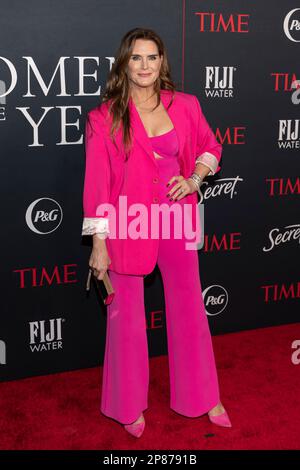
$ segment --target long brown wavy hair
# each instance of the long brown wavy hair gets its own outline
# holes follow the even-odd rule
[[[150,29],[144,28],[134,28],[126,33],[122,39],[114,62],[108,77],[104,93],[102,99],[103,103],[110,100],[109,112],[112,117],[112,123],[110,131],[110,136],[115,144],[115,133],[121,124],[123,129],[123,137],[122,139],[125,150],[126,159],[127,161],[132,143],[130,121],[130,115],[128,105],[130,97],[130,92],[129,81],[127,73],[127,66],[131,56],[135,40],[138,39],[152,40],[156,43],[160,58],[163,54],[163,60],[161,64],[159,76],[154,84],[154,91],[157,97],[157,103],[153,110],[159,106],[160,102],[160,90],[164,89],[173,91],[173,95],[168,107],[169,108],[172,103],[176,89],[176,85],[172,80],[170,74],[170,67],[167,56],[167,52],[163,42],[156,32]]]

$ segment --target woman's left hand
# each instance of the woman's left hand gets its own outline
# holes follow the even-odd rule
[[[168,193],[167,196],[173,200],[179,200],[188,195],[193,193],[197,190],[196,185],[192,182],[194,181],[186,179],[181,175],[177,176],[173,176],[169,181],[168,184],[171,185],[174,181],[178,181],[177,182]]]

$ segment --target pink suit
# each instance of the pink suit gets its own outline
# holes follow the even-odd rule
[[[95,219],[105,218],[109,220],[109,225],[112,226],[111,214],[99,214],[99,205],[108,202],[116,209],[116,233],[119,234],[119,196],[126,196],[128,206],[137,203],[141,203],[150,211],[151,204],[159,204],[159,189],[158,185],[159,169],[158,160],[153,156],[152,146],[131,97],[129,103],[130,116],[134,137],[133,147],[128,161],[124,163],[124,151],[121,144],[122,133],[120,128],[117,133],[116,140],[119,150],[115,147],[109,135],[111,119],[107,112],[109,104],[103,103],[89,112],[87,117],[85,134],[86,156],[86,166],[83,199],[84,219],[87,223],[86,235],[89,231],[89,227],[93,228]],[[178,160],[181,174],[186,178],[194,171],[196,158],[199,157],[203,163],[210,165],[214,174],[220,170],[218,163],[221,157],[222,146],[217,141],[202,112],[197,96],[177,91],[172,104],[167,111],[177,133],[179,144]],[[111,259],[110,270],[124,274],[148,274],[152,272],[157,260],[159,241],[153,238],[144,239],[118,238],[107,238],[107,249]],[[161,90],[161,100],[166,109],[171,99],[171,92],[167,90]],[[197,192],[184,197],[186,203],[196,206],[198,202]],[[136,217],[128,215],[128,225]],[[196,232],[196,220],[193,216],[193,227]]]
[[[203,299],[199,272],[198,251],[185,249],[185,237],[177,239],[173,237],[163,239],[160,225],[158,240],[145,240],[137,247],[133,244],[121,249],[119,245],[110,245],[114,263],[109,269],[109,274],[116,293],[114,300],[107,308],[107,320],[106,343],[103,372],[101,410],[103,414],[125,424],[134,422],[148,406],[149,369],[145,311],[143,273],[151,272],[157,263],[162,276],[165,297],[170,383],[170,408],[184,416],[195,417],[206,413],[220,401],[218,381],[210,332]],[[184,134],[178,130],[179,116],[175,107],[171,117],[174,127],[169,133],[151,139],[141,131],[141,124],[133,110],[135,127],[138,131],[141,144],[145,145],[145,152],[136,144],[139,149],[140,166],[149,170],[151,175],[143,174],[147,190],[145,195],[135,194],[139,199],[144,198],[158,198],[160,203],[172,204],[166,195],[172,186],[167,189],[166,184],[172,176],[181,174],[190,175],[195,166],[195,157],[205,154],[203,158],[211,168],[211,173],[219,170],[220,146],[212,136],[211,130],[204,125],[205,119],[203,115],[190,116],[190,126],[194,125],[195,135],[186,135],[187,144],[183,144]],[[180,109],[188,115],[187,109],[196,112],[200,109],[193,96],[181,93],[177,102]],[[125,258],[119,264],[115,257],[117,252],[123,256],[130,251],[136,255],[140,252],[144,246],[143,262],[133,258],[130,263]],[[109,186],[111,179],[104,180],[103,172],[101,178],[103,184],[106,180],[107,187],[97,187],[97,200],[104,196],[104,190],[111,198],[115,190]],[[192,141],[195,146],[195,152],[190,160],[184,161],[179,157],[188,154],[184,150],[186,145],[190,148]],[[134,193],[123,178],[122,190]],[[104,146],[93,136],[93,149]],[[155,160],[153,150],[164,158]],[[91,188],[85,187],[86,197],[91,194]],[[187,197],[175,202],[180,205],[186,202]],[[128,161],[126,176],[131,177]],[[151,185],[151,178],[157,178],[157,183]],[[168,93],[162,95],[166,104]],[[118,272],[117,265],[121,271],[134,271],[129,273]],[[179,128],[187,130],[187,124]],[[199,130],[200,122],[205,128]],[[213,152],[211,159],[208,149]],[[171,234],[174,226],[171,222]],[[93,211],[85,213],[93,215]],[[104,154],[97,153],[98,157]]]

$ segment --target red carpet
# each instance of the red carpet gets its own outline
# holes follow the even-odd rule
[[[145,412],[146,426],[143,436],[138,440],[131,436],[117,423],[103,416],[99,411],[102,367],[1,383],[0,449],[9,449],[156,449],[300,449],[300,399],[300,365],[292,365],[291,358],[293,341],[300,338],[300,324],[282,326],[242,332],[213,337],[214,348],[218,367],[222,401],[230,416],[234,428],[224,429],[211,424],[205,415],[199,418],[186,418],[169,409],[168,361],[166,356],[150,359],[149,409]]]

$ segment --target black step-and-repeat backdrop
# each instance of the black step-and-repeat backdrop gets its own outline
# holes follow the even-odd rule
[[[91,245],[81,234],[82,220],[82,196],[85,160],[83,137],[86,112],[98,104],[121,37],[129,30],[138,26],[150,27],[161,35],[167,47],[173,77],[178,89],[198,96],[207,119],[223,147],[222,168],[218,175],[208,177],[202,187],[201,201],[205,206],[205,243],[198,256],[203,294],[212,334],[216,334],[299,321],[300,278],[299,273],[300,220],[299,215],[300,169],[300,81],[300,3],[293,0],[244,1],[166,0],[66,0],[62,2],[2,0],[0,20],[0,111],[1,159],[1,268],[0,375],[2,380],[7,380],[95,366],[103,362],[106,323],[105,310],[93,291],[86,297],[85,284]],[[145,281],[145,299],[150,356],[167,353],[163,289],[158,267]]]

